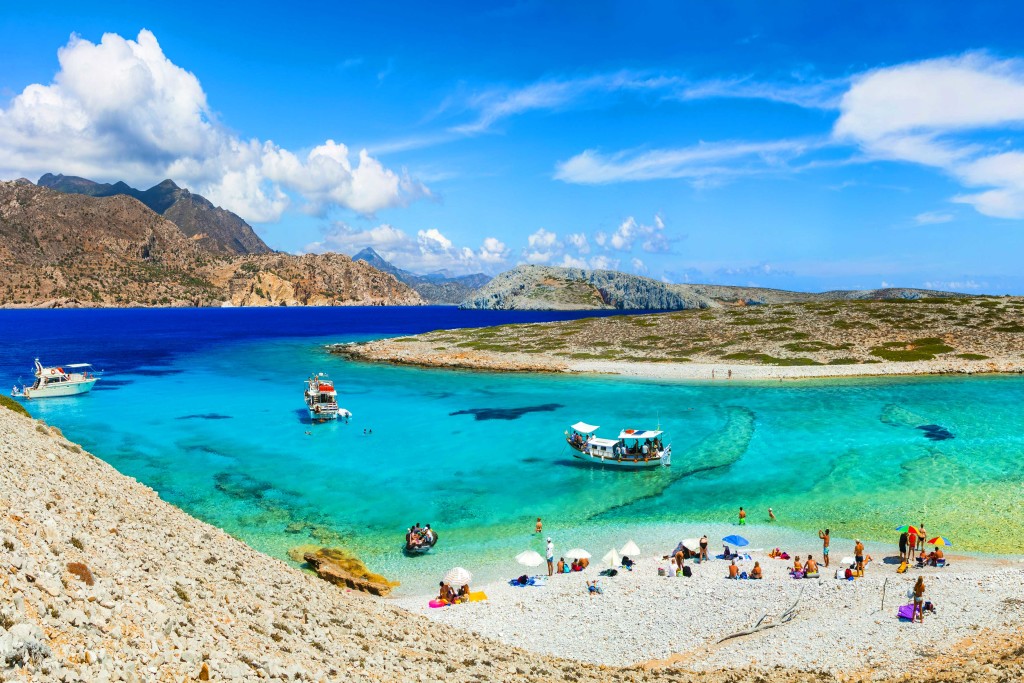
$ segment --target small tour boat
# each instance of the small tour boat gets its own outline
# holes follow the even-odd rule
[[[34,362],[35,367],[34,372],[35,380],[32,386],[22,386],[20,390],[15,386],[12,391],[12,396],[30,399],[79,395],[90,391],[100,378],[90,363],[67,364],[60,366],[44,367],[37,357]]]
[[[600,426],[579,422],[571,426],[571,431],[565,431],[566,441],[573,451],[573,456],[586,462],[620,468],[629,469],[653,468],[671,465],[671,446],[663,443],[661,430],[646,430],[626,429],[621,431],[616,439],[599,438],[594,434]]]
[[[319,422],[334,419],[351,417],[351,412],[338,406],[337,395],[333,382],[326,373],[314,373],[307,381],[304,396],[311,420],[315,422]]]

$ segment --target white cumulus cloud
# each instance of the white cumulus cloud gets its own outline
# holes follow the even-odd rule
[[[303,155],[283,148],[269,140],[243,139],[220,124],[196,75],[173,63],[163,52],[154,34],[143,28],[134,41],[109,32],[96,44],[74,35],[58,52],[59,69],[50,84],[29,84],[0,111],[0,177],[32,176],[53,171],[101,180],[122,179],[140,186],[170,177],[254,222],[277,220],[290,204],[290,192],[299,196],[313,212],[335,205],[366,215],[428,195],[430,190],[403,172],[391,171],[364,151],[353,154],[346,146],[329,139]]]

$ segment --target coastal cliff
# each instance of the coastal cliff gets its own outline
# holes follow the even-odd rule
[[[346,305],[422,305],[421,296],[393,276],[339,254],[293,255],[274,253],[232,256],[208,250],[203,239],[186,236],[179,227],[125,193],[102,197],[57,192],[25,182],[0,182],[0,264],[6,275],[0,282],[0,305],[7,307],[195,306]]]
[[[870,290],[839,290],[820,293],[808,293],[762,288],[717,285],[671,284],[644,277],[614,271],[529,265],[523,265],[500,274],[464,301],[460,307],[471,309],[548,310],[677,310],[718,307],[724,304],[764,304],[810,302],[839,300],[914,299],[929,296],[963,296],[952,293],[908,288],[894,288]]]

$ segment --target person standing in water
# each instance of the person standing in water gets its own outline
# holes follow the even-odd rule
[[[739,509],[739,525],[745,525],[746,517],[746,513],[742,505]]]
[[[823,551],[824,565],[827,569],[829,566],[830,538],[830,530],[826,529],[823,531],[819,529],[819,537],[823,543]]]
[[[536,521],[535,528],[535,533],[539,534],[542,533],[542,521],[541,517],[538,517]]]
[[[769,506],[768,511],[769,522],[775,522],[776,518],[771,507],[770,508]]]

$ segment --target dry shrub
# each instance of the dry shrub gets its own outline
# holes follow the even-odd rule
[[[89,568],[83,563],[77,562],[67,563],[67,571],[89,586],[94,586],[94,578]]]

